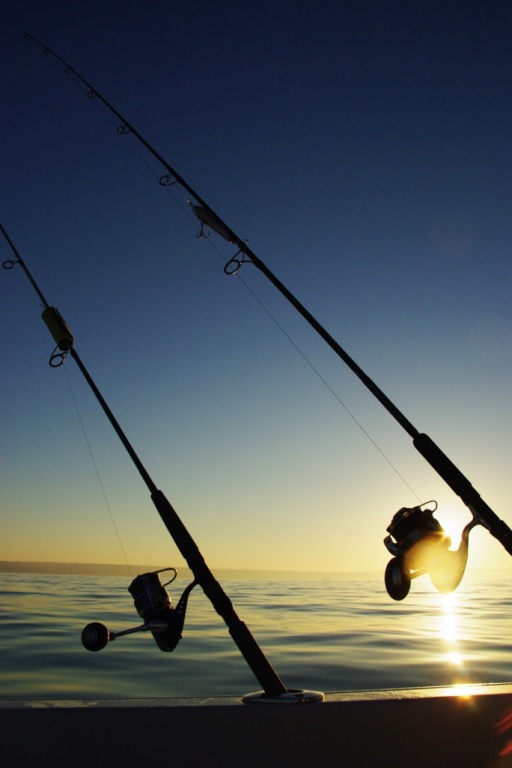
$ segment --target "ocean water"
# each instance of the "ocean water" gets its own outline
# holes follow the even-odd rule
[[[390,600],[381,581],[293,580],[221,581],[240,618],[244,620],[287,687],[332,691],[512,681],[512,585],[509,580],[465,578],[457,592],[447,597],[436,592],[426,577],[414,581],[409,597],[399,604]],[[99,621],[115,632],[141,623],[127,589],[130,579],[110,576],[80,576],[2,573],[0,593],[0,699],[35,697],[66,699],[85,697],[170,697],[244,694],[261,688],[230,637],[224,624],[198,586],[191,593],[182,640],[173,653],[160,652],[149,632],[118,638],[99,653],[86,652],[81,643],[81,629],[91,621]],[[174,606],[188,582],[180,578],[168,587]]]

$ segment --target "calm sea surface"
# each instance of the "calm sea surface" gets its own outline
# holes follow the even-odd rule
[[[486,682],[512,681],[512,583],[508,580],[482,580],[467,576],[455,594],[445,597],[436,592],[425,577],[414,582],[408,599],[396,604],[386,594],[382,581],[221,581],[237,610],[288,687],[331,691]],[[148,632],[119,638],[97,654],[81,647],[80,632],[89,621],[99,621],[115,632],[141,623],[127,589],[130,579],[105,576],[78,576],[2,573],[0,585],[0,698],[42,697],[67,698],[90,697],[160,697],[218,695],[241,695],[261,688],[230,638],[226,627],[198,586],[192,591],[182,640],[173,653],[161,653]],[[180,578],[168,587],[174,606],[188,581]]]

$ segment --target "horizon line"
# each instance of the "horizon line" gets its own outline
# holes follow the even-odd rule
[[[144,573],[153,571],[162,570],[163,566],[137,564],[101,563],[50,561],[0,560],[0,572],[17,573],[36,573],[54,575],[85,575],[126,576],[133,578],[132,572]],[[348,571],[310,570],[267,568],[219,568],[215,569],[218,575],[240,579],[262,579],[277,578],[300,579],[373,580],[383,580],[383,572],[379,570]],[[505,568],[495,569],[468,569],[468,575],[510,573],[510,569]],[[188,577],[193,575],[191,570],[185,565],[181,565],[176,568],[177,572]]]

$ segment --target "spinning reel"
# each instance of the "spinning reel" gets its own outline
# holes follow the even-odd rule
[[[468,554],[469,532],[475,526],[484,523],[473,508],[469,507],[473,518],[463,529],[458,551],[450,550],[451,540],[433,514],[437,508],[437,501],[430,501],[412,508],[401,508],[393,517],[387,530],[390,535],[384,539],[384,543],[389,552],[394,556],[387,565],[384,578],[387,591],[391,598],[398,601],[403,599],[408,595],[412,579],[428,573],[433,584],[442,593],[450,593],[457,588],[465,572]],[[434,504],[433,508],[427,507]]]
[[[124,635],[145,631],[150,631],[158,646],[162,651],[169,652],[174,650],[182,636],[188,598],[191,591],[197,584],[195,580],[185,589],[176,607],[172,607],[171,599],[165,587],[174,581],[177,576],[177,571],[173,568],[167,568],[142,574],[134,579],[128,588],[134,600],[135,607],[139,615],[145,621],[142,625],[118,632],[110,632],[105,625],[97,622],[90,623],[83,629],[81,638],[84,646],[87,650],[95,652],[103,649],[108,642]],[[165,571],[174,571],[174,576],[162,585],[159,574]]]

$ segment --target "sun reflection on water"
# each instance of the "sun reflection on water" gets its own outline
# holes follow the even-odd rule
[[[464,664],[465,658],[460,647],[460,638],[459,621],[460,601],[456,592],[448,594],[441,595],[441,609],[442,613],[439,631],[440,637],[444,642],[445,650],[442,656],[443,660],[448,667],[452,669],[453,676],[452,683],[460,685],[464,683]]]
[[[463,663],[463,658],[459,652],[455,651],[450,651],[446,656],[446,660],[452,665],[457,667],[461,667]]]
[[[450,594],[441,595],[443,615],[440,634],[447,644],[451,644],[455,645],[457,642],[457,614],[456,610],[457,606],[457,600],[456,593],[454,592]]]

